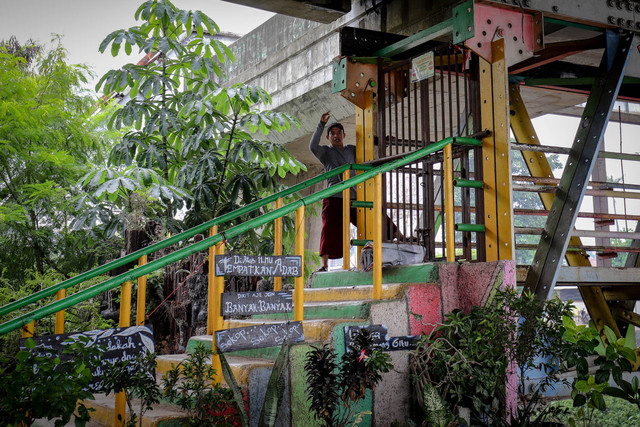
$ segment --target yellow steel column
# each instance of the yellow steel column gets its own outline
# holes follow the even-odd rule
[[[274,219],[274,256],[282,256],[282,217]],[[274,291],[282,291],[282,277],[274,277]],[[283,206],[283,202],[282,198],[278,198],[275,202],[275,209],[279,209]]]
[[[493,107],[492,80],[491,64],[479,56],[479,84],[481,100],[481,128],[489,130],[491,134],[483,139],[482,153],[483,175],[483,182],[485,238],[486,244],[486,262],[498,261],[498,249],[496,203],[494,139]]]
[[[131,297],[132,285],[131,281],[127,281],[121,285],[121,295],[119,319],[119,325],[121,328],[130,326],[131,310]],[[115,400],[114,427],[122,426],[125,422],[126,418],[126,403],[125,392],[123,391],[115,394]]]
[[[143,325],[145,322],[146,300],[146,294],[147,276],[145,275],[138,278],[137,295],[136,325]],[[142,266],[146,264],[148,260],[148,255],[143,255],[139,258],[138,265]]]
[[[214,383],[221,383],[223,376],[221,362],[218,354],[217,353],[217,346],[215,332],[224,329],[224,319],[221,313],[221,298],[224,291],[224,276],[215,276],[215,265],[214,267],[212,310],[212,349],[214,353],[212,357],[212,367],[215,371],[213,379]],[[216,245],[215,244],[214,255],[214,261],[215,259],[215,255],[224,255],[226,242],[224,240]],[[211,229],[217,233],[217,227],[215,226]]]
[[[444,166],[443,170],[444,176],[445,221],[445,230],[446,256],[447,262],[455,262],[455,233],[454,200],[453,169],[452,148],[450,143],[444,147]]]
[[[348,188],[343,191],[343,231],[342,229],[343,237],[343,270],[350,270],[350,214],[351,206],[350,193],[350,189]],[[343,182],[350,178],[350,170],[348,170],[343,172]]]
[[[377,174],[374,178],[374,194],[373,217],[373,228],[374,232],[373,247],[373,298],[377,300],[382,298],[382,174]]]
[[[304,272],[304,249],[305,227],[304,217],[305,211],[305,206],[300,206],[296,211],[295,226],[296,224],[295,251],[296,255],[301,256],[301,265]],[[304,276],[303,274],[299,277],[295,277],[294,294],[294,321],[303,321],[304,311]]]
[[[512,179],[510,137],[508,93],[508,72],[505,57],[505,42],[503,38],[492,42],[492,54],[493,62],[492,67],[494,123],[495,147],[497,219],[498,225],[499,260],[515,260],[515,245],[513,221]]]
[[[374,159],[373,116],[373,91],[364,92],[365,106],[364,110],[356,106],[356,163],[362,163]],[[373,240],[373,220],[372,215],[368,215],[365,208],[357,208],[357,217],[358,239],[369,240]],[[369,180],[365,182],[357,185],[357,200],[362,201],[373,201],[373,180]],[[361,247],[358,247],[358,259],[360,259]]]
[[[56,334],[64,334],[65,310],[61,310],[56,313],[55,325],[54,332]],[[56,292],[56,300],[60,300],[66,297],[66,289],[62,289]]]
[[[511,125],[516,140],[520,143],[535,145],[541,144],[519,92],[518,85],[510,85],[509,90]],[[596,324],[601,332],[606,324],[619,334],[618,328],[607,302],[600,287],[579,287],[580,292],[589,314]],[[553,177],[553,172],[544,152],[521,151],[526,165],[532,177]],[[579,251],[566,251],[565,256],[570,266],[591,266],[588,255],[583,249]],[[538,193],[546,210],[551,209],[554,193]],[[572,246],[582,246],[581,238],[573,235],[568,244]]]
[[[514,259],[515,255],[513,231],[513,210],[511,188],[511,168],[509,138],[509,115],[507,89],[508,79],[505,58],[504,39],[498,39],[492,43],[492,65],[480,57],[480,80],[482,127],[491,131],[491,135],[483,139],[483,166],[486,254],[486,261],[507,260]]]

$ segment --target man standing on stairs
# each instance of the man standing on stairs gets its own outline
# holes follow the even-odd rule
[[[331,146],[320,145],[320,140],[330,116],[329,111],[322,115],[319,123],[310,141],[309,149],[322,164],[327,172],[343,165],[356,163],[356,147],[352,145],[344,145],[345,134],[343,125],[338,122],[330,124],[327,128],[326,137]],[[321,241],[319,250],[323,265],[318,271],[328,271],[328,259],[337,259],[343,257],[342,237],[343,206],[342,191],[333,196],[323,199]],[[327,179],[327,185],[332,186],[342,181],[342,176],[338,175]],[[356,208],[350,208],[350,221],[356,226]],[[350,191],[352,201],[356,198],[356,187],[351,187]]]

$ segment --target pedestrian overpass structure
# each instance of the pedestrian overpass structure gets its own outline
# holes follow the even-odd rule
[[[321,169],[306,146],[322,112],[328,111],[345,125],[348,142],[357,144],[358,162],[384,162],[447,137],[468,136],[482,139],[482,147],[462,148],[385,175],[383,182],[384,209],[404,233],[400,243],[422,245],[425,262],[440,259],[466,261],[518,260],[517,281],[543,299],[566,286],[577,287],[589,313],[599,326],[608,325],[617,330],[640,325],[640,316],[632,309],[639,297],[640,177],[636,174],[638,126],[640,122],[640,1],[584,0],[568,3],[544,0],[482,1],[285,1],[232,0],[236,3],[280,13],[232,45],[237,60],[228,71],[228,83],[245,82],[265,88],[273,96],[273,108],[292,114],[302,122],[300,128],[275,136],[309,167],[309,174],[316,175]],[[571,131],[572,143],[559,146],[564,128],[554,129],[559,138],[540,141],[533,121],[546,114],[558,115],[577,125]],[[359,208],[358,241],[370,239],[373,228],[365,208]],[[359,186],[359,200],[373,200],[372,183]],[[527,195],[540,199],[536,210],[522,204]],[[555,169],[548,159],[555,154],[562,158],[563,166]],[[308,226],[311,249],[319,227]],[[446,156],[452,157],[451,171],[447,168]],[[455,250],[445,247],[455,237]],[[445,220],[448,207],[454,220]]]
[[[116,288],[121,288],[119,327],[144,324],[149,317],[145,312],[146,276],[187,257],[199,256],[208,271],[206,341],[216,349],[215,332],[265,323],[265,317],[223,319],[220,308],[225,277],[215,275],[213,259],[224,253],[226,240],[271,222],[280,230],[283,216],[296,213],[296,252],[304,266],[304,248],[316,249],[318,220],[304,213],[306,207],[355,184],[358,191],[357,237],[342,229],[344,245],[359,247],[373,240],[373,272],[330,272],[313,275],[310,288],[297,276],[292,294],[294,322],[303,322],[305,342],[292,348],[288,377],[288,404],[282,404],[289,425],[313,425],[305,395],[302,362],[312,343],[330,343],[346,352],[344,325],[388,324],[402,335],[418,335],[426,330],[409,313],[419,313],[435,324],[449,311],[484,303],[493,288],[519,284],[543,300],[568,287],[575,289],[600,331],[609,325],[619,336],[640,323],[635,304],[640,298],[640,179],[638,175],[640,110],[640,2],[627,0],[414,1],[410,0],[233,0],[238,3],[280,13],[231,45],[237,61],[228,65],[225,84],[241,82],[264,88],[273,98],[269,108],[284,111],[300,119],[300,128],[269,137],[287,146],[308,168],[307,176],[299,177],[285,190],[1,307],[0,316],[12,316],[0,325],[0,335],[21,329],[24,336],[34,335],[34,323],[55,314],[55,334],[64,334],[65,309]],[[356,144],[357,162],[324,174],[307,147],[321,114],[327,111],[346,126],[347,142]],[[409,395],[408,376],[390,379],[368,403],[375,425],[386,425],[406,415]],[[272,362],[274,354],[260,350],[251,363],[240,359],[230,362],[248,395],[251,412],[258,411],[265,396],[253,396],[266,383]],[[383,244],[419,250],[420,264],[382,271]],[[137,260],[139,266],[67,296],[66,289]],[[359,174],[336,186],[322,190],[326,178],[354,169]],[[107,424],[116,425],[125,412],[124,396],[119,393]],[[275,202],[277,208],[240,224],[233,223],[238,217]],[[387,214],[402,233],[396,239],[381,219]],[[564,117],[567,124],[553,125],[538,118],[549,114]],[[162,355],[165,367],[185,355]],[[131,309],[133,281],[137,284],[136,310]],[[274,248],[282,247],[282,233],[275,232]],[[55,295],[54,302],[32,306]],[[558,142],[569,132],[569,144]],[[170,253],[158,251],[181,245]],[[282,288],[275,279],[274,291]]]

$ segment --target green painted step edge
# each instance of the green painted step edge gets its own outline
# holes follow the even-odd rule
[[[238,351],[231,353],[234,356],[238,356],[255,358],[259,358],[269,360],[274,360],[276,359],[280,349],[280,347],[267,347],[261,348]],[[200,336],[190,338],[187,344],[186,353],[192,353],[195,349],[198,343],[203,343],[208,346],[211,346],[211,339],[207,339]]]
[[[367,302],[363,302],[360,304],[344,305],[340,304],[305,307],[304,312],[304,319],[350,319],[354,318],[359,319],[368,318],[370,311],[371,301]],[[258,319],[292,319],[293,317],[292,313],[279,313],[275,314],[255,315],[251,318]]]
[[[438,273],[439,263],[430,263],[426,264],[418,264],[387,267],[383,268],[382,273],[382,283],[387,284],[410,283],[435,283],[438,279]],[[311,283],[311,288],[340,287],[344,287],[362,285],[371,285],[373,282],[373,272],[353,271],[332,271],[328,272],[314,274]]]

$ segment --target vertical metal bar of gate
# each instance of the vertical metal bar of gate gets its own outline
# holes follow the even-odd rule
[[[411,83],[410,60],[385,67],[380,63],[378,80],[384,83],[378,98],[378,116],[379,158],[405,153],[427,145],[432,141],[452,136],[470,136],[480,121],[474,117],[469,118],[477,104],[470,98],[477,89],[468,79],[470,72],[465,66],[464,53],[458,54],[452,46],[435,51],[435,78]],[[403,234],[399,242],[420,242],[425,248],[425,261],[444,257],[447,240],[455,244],[455,232],[450,231],[448,236],[437,230],[442,223],[441,213],[445,210],[442,188],[444,174],[441,156],[435,156],[386,174],[383,181],[384,210]],[[471,189],[455,189],[458,206],[454,206],[454,202],[448,203],[458,211],[450,220],[451,226],[456,222],[472,223],[472,211],[481,191],[473,189],[475,197],[472,201]],[[453,150],[456,168],[449,175],[468,179],[479,170],[475,161],[472,167],[470,150],[458,149]],[[472,232],[464,232],[463,257],[472,261],[478,236],[474,240]],[[385,223],[383,237],[386,241],[393,240],[395,228],[392,223]],[[474,161],[479,156],[473,155]]]

